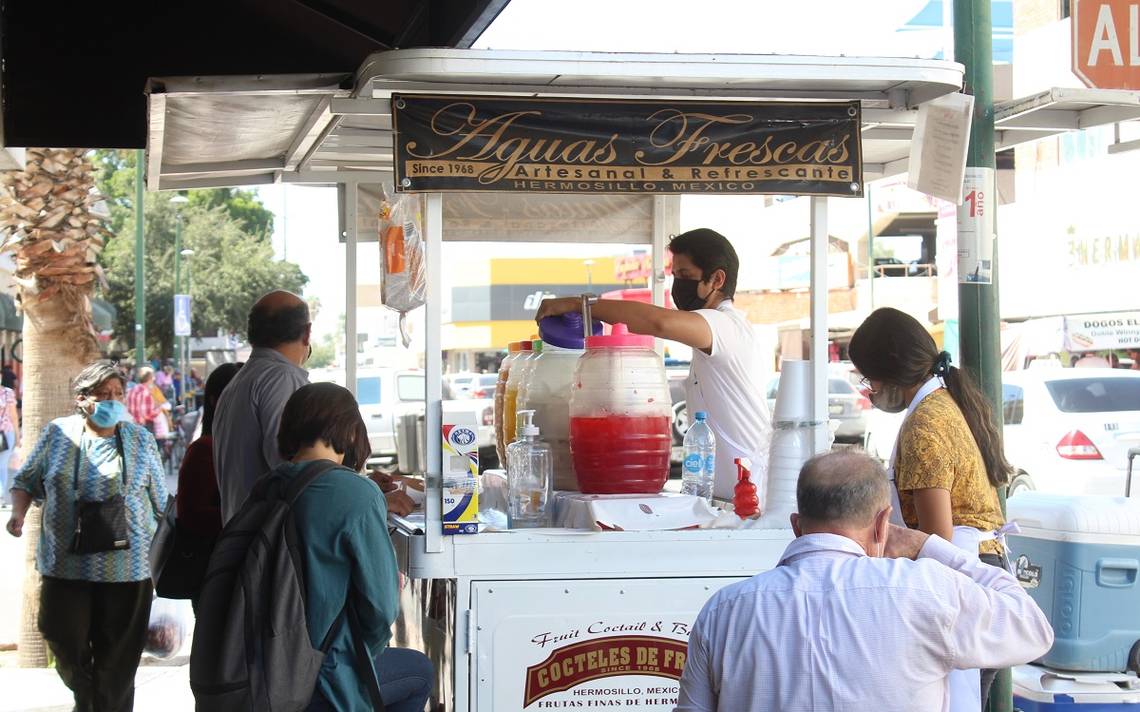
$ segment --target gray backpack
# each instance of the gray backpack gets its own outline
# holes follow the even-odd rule
[[[334,634],[347,618],[356,646],[357,662],[377,712],[384,709],[372,660],[367,651],[354,608],[347,602],[318,649],[312,646],[305,614],[305,583],[302,558],[291,507],[308,485],[337,464],[324,459],[310,462],[292,481],[271,473],[259,479],[239,512],[227,523],[213,551],[199,596],[190,664],[190,682],[198,712],[302,712],[311,702],[321,666]]]

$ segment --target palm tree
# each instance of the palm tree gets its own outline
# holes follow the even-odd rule
[[[71,382],[82,366],[100,353],[91,317],[90,298],[95,282],[103,277],[96,260],[105,242],[106,232],[91,206],[100,199],[94,192],[93,166],[81,149],[29,149],[26,153],[26,169],[0,173],[0,251],[13,251],[16,265],[17,302],[23,313],[23,450],[30,450],[43,428],[55,418],[72,412]],[[40,581],[34,562],[41,522],[40,506],[30,509],[24,526],[26,554],[19,648],[19,663],[26,668],[47,666],[47,649],[37,627]]]

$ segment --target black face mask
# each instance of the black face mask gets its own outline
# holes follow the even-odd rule
[[[671,294],[674,305],[680,310],[693,311],[704,308],[708,297],[703,298],[698,295],[698,287],[701,281],[696,279],[682,279],[674,277]]]

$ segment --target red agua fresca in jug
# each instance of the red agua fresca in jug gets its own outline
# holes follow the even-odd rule
[[[586,351],[577,361],[570,403],[570,446],[579,488],[585,494],[658,494],[668,478],[671,443],[671,402],[663,360],[653,349],[653,337],[630,334],[624,324],[615,324],[611,334],[586,338]]]

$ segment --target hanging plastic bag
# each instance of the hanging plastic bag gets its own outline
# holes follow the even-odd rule
[[[144,652],[154,657],[165,660],[174,657],[183,647],[192,626],[193,610],[190,600],[174,600],[156,597],[152,602]]]
[[[424,304],[426,300],[426,278],[424,258],[424,244],[422,229],[422,208],[419,196],[411,194],[398,194],[393,198],[386,197],[381,203],[379,218],[379,238],[381,246],[381,302],[387,307],[400,313],[399,325],[402,343],[406,348],[411,342],[411,336],[407,329],[406,316],[408,312]],[[386,191],[387,196],[392,196],[392,191]]]

